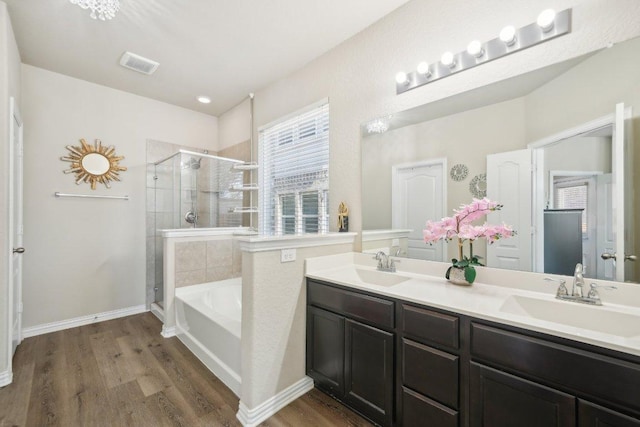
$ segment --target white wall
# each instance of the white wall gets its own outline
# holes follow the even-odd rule
[[[217,150],[217,118],[27,65],[22,65],[25,155],[25,246],[27,250],[24,257],[24,328],[72,318],[145,304],[145,215],[146,139],[154,139],[213,150]],[[117,154],[126,157],[120,164],[128,168],[110,190],[101,187],[93,192],[87,184],[76,185],[73,176],[62,173],[70,164],[59,159],[66,154],[65,145],[77,145],[80,137],[92,142],[98,137],[105,144],[115,146]],[[131,200],[67,199],[53,197],[55,191],[67,193],[129,195]]]
[[[7,277],[7,261],[10,255],[8,244],[8,204],[9,190],[8,186],[9,158],[9,97],[14,97],[19,107],[21,103],[20,76],[20,56],[5,3],[0,1],[0,163],[2,167],[2,185],[0,185],[0,232],[0,259],[4,260],[0,264],[0,376],[11,366],[8,356],[10,349],[8,338],[11,323],[8,318],[9,306],[10,302],[8,296],[10,282]]]
[[[250,139],[250,99],[246,98],[242,102],[219,117],[219,131],[218,135],[219,145],[219,151],[229,147],[246,141]]]

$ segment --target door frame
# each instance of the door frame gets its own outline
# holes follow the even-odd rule
[[[533,234],[533,270],[536,272],[544,272],[544,211],[546,204],[546,192],[548,189],[544,184],[544,149],[563,140],[592,132],[608,126],[615,126],[615,112],[593,120],[589,121],[543,138],[528,144],[527,147],[532,150],[532,159],[533,163],[532,172],[534,174],[532,182],[533,187],[532,190],[533,198],[532,202]],[[624,112],[624,119],[627,120],[631,118],[632,111],[631,107],[625,107]]]
[[[448,212],[447,195],[448,179],[447,159],[445,156],[440,158],[431,159],[414,162],[398,164],[392,166],[392,171],[391,175],[392,181],[391,189],[392,215],[392,219],[391,224],[393,229],[403,228],[398,225],[399,218],[397,216],[397,210],[394,209],[394,206],[400,206],[399,193],[397,187],[399,183],[399,175],[401,170],[419,167],[429,167],[439,165],[442,167],[442,199],[443,213],[446,217],[446,212]],[[443,243],[442,257],[441,261],[445,262],[449,261],[448,254],[448,246]]]
[[[16,243],[14,240],[15,215],[14,206],[16,202],[20,203],[19,210],[19,215],[22,216],[22,199],[16,200],[14,193],[16,161],[18,157],[22,162],[23,150],[23,123],[17,103],[14,97],[10,97],[9,152],[9,158],[8,207],[8,234],[6,250],[8,255],[7,262],[8,304],[8,320],[7,324],[8,328],[8,371],[12,375],[13,342],[16,337],[13,336],[14,296],[17,292],[20,303],[19,313],[22,313],[22,289],[21,276],[18,286],[14,289],[13,273],[15,257],[13,253],[13,249]],[[22,340],[22,323],[21,314],[18,320],[17,339],[19,344]],[[14,139],[15,131],[14,125],[17,122],[19,129],[19,150],[16,154],[16,143]],[[20,228],[22,225],[22,221],[20,221]],[[23,234],[21,229],[19,234]]]

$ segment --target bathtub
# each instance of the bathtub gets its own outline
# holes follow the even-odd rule
[[[220,281],[177,288],[175,294],[176,320],[176,335],[214,374],[238,396],[240,392],[241,378],[241,351],[240,347],[241,329],[241,300],[242,278],[236,278]]]

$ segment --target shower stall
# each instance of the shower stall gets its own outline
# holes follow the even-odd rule
[[[192,228],[250,227],[252,219],[251,215],[255,210],[252,206],[253,191],[257,190],[257,186],[251,183],[251,166],[241,160],[226,158],[200,152],[180,149],[172,155],[154,163],[154,190],[153,227],[155,231],[154,257],[155,265],[155,303],[162,304],[163,298],[163,277],[161,268],[163,252],[161,230],[171,229]]]

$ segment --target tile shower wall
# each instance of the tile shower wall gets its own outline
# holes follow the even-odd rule
[[[227,279],[241,276],[241,252],[236,241],[232,238],[205,241],[183,242],[176,243],[175,250],[175,286],[178,287]]]

